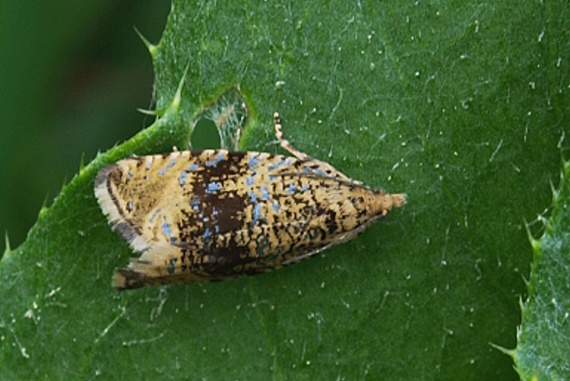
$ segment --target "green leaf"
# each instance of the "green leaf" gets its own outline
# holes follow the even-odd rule
[[[523,306],[522,323],[518,337],[518,344],[513,356],[522,379],[527,380],[563,380],[570,379],[570,363],[567,356],[570,351],[570,292],[569,273],[570,268],[570,162],[566,162],[562,171],[560,189],[554,192],[552,215],[546,222],[545,232],[539,240],[532,240],[534,255],[529,286],[529,298]]]
[[[568,145],[564,139],[570,104],[568,6],[561,3],[411,2],[267,2],[175,2],[161,41],[150,49],[156,74],[157,123],[128,141],[97,157],[66,185],[51,207],[43,210],[24,245],[5,254],[0,263],[0,360],[5,378],[87,379],[98,375],[104,379],[373,379],[517,380],[511,359],[490,345],[515,348],[520,295],[524,293],[532,253],[523,224],[549,205],[549,182],[556,172],[559,155]],[[93,196],[93,178],[100,167],[126,156],[170,151],[173,146],[186,147],[195,120],[223,93],[237,87],[247,101],[250,119],[239,148],[282,153],[273,136],[272,113],[281,112],[285,134],[297,148],[372,186],[408,194],[408,204],[375,225],[357,239],[306,262],[272,273],[213,284],[176,286],[117,293],[109,284],[115,267],[124,267],[133,253],[109,227]],[[175,95],[186,72],[180,98]]]

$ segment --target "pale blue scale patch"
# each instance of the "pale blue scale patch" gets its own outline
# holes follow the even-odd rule
[[[252,225],[254,225],[256,224],[258,220],[260,220],[262,216],[261,215],[262,204],[260,203],[256,203],[258,204],[255,204],[253,212],[253,220]]]
[[[266,201],[270,198],[270,194],[268,189],[267,186],[263,185],[261,188],[261,197],[260,197],[262,201]]]
[[[246,179],[246,183],[248,186],[252,186],[254,183],[254,177],[252,176],[247,176]]]
[[[191,164],[188,170],[189,172],[196,171],[199,167],[199,165],[195,163]]]
[[[168,166],[170,168],[172,168],[175,164],[177,160],[177,158],[180,156],[176,155],[174,156],[173,156]]]
[[[300,192],[303,193],[310,189],[310,185],[306,184],[308,185],[306,185],[300,188]]]
[[[206,161],[205,165],[208,167],[214,166],[218,164],[221,161],[225,159],[225,152],[218,152],[218,153],[214,159]]]
[[[280,208],[280,204],[276,201],[273,201],[272,204],[273,209],[275,213],[279,212]]]
[[[255,203],[257,201],[257,197],[253,191],[251,189],[249,192],[249,195],[251,203]]]
[[[190,204],[193,210],[197,212],[198,211],[199,211],[200,202],[199,199],[195,198],[193,198],[190,200]]]
[[[171,228],[167,221],[166,220],[165,216],[163,219],[162,230],[165,236],[169,238],[171,237]]]
[[[286,160],[285,160],[281,158],[279,160],[269,165],[268,166],[268,170],[271,171],[280,167],[286,164]]]
[[[221,187],[219,183],[214,181],[213,181],[209,183],[206,188],[206,193],[211,194],[213,193],[221,190]]]
[[[179,178],[179,182],[180,186],[184,185],[186,181],[188,173],[189,172],[183,171],[180,176]]]
[[[216,216],[220,213],[219,212],[215,206],[213,206],[212,209],[212,213],[215,217]]]
[[[152,161],[152,157],[148,157],[147,160],[146,165],[146,169],[149,170],[150,170],[152,163],[153,159]]]
[[[162,168],[159,172],[159,176],[162,176],[166,173],[167,169],[165,166],[164,168]]]
[[[257,156],[252,156],[249,160],[248,165],[250,169],[254,169],[257,165],[258,164],[263,160]]]
[[[319,176],[323,176],[323,177],[327,176],[325,172],[320,168],[316,168],[314,171],[315,174]]]
[[[297,189],[297,188],[296,184],[290,184],[288,188],[287,189],[288,194],[294,194]]]
[[[211,231],[207,226],[203,235],[203,239],[205,240],[209,240],[212,236],[212,232]]]

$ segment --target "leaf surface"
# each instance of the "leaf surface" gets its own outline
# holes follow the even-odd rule
[[[24,245],[5,254],[0,263],[0,362],[10,378],[85,378],[142,379],[366,379],[517,380],[511,359],[489,343],[513,349],[520,317],[518,299],[524,292],[532,250],[526,237],[524,219],[531,220],[549,205],[549,182],[556,173],[569,113],[569,36],[564,25],[569,16],[567,4],[517,4],[396,2],[386,3],[333,1],[325,5],[312,2],[210,2],[176,1],[160,43],[150,47],[156,75],[157,122],[128,141],[99,156],[70,181],[52,205],[41,212]],[[109,227],[93,196],[93,180],[98,168],[124,157],[171,151],[172,146],[186,147],[198,116],[228,90],[236,87],[245,97],[250,117],[239,148],[283,153],[274,140],[272,112],[281,113],[285,134],[297,148],[370,185],[408,194],[408,205],[376,224],[356,240],[337,247],[316,258],[276,272],[219,283],[155,288],[118,293],[109,286],[114,268],[125,266],[133,252]]]

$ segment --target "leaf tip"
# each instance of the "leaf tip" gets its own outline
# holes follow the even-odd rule
[[[535,260],[538,255],[540,247],[540,242],[532,237],[530,237],[529,240],[530,243],[534,254],[535,258]]]
[[[9,238],[8,231],[5,231],[5,249],[3,255],[1,256],[0,257],[3,257],[8,254],[11,250],[11,248]]]
[[[527,238],[533,247],[533,241],[536,241],[531,231],[530,224],[524,218],[524,226],[527,234]]]
[[[139,37],[146,47],[149,52],[151,56],[154,56],[157,50],[157,46],[149,42],[136,27],[133,27],[135,31]]]
[[[156,110],[151,110],[139,108],[136,110],[144,115],[157,116],[157,114]]]
[[[79,166],[79,173],[83,172],[83,171],[85,167],[85,163],[84,158],[85,160],[85,153],[82,153]]]
[[[516,349],[509,349],[493,343],[491,342],[487,343],[492,347],[509,356],[513,359],[516,351]]]
[[[180,80],[177,90],[170,104],[167,108],[167,112],[169,111],[174,113],[178,112],[181,103],[183,86],[185,82],[186,76],[188,71],[189,65],[187,65],[184,71],[184,73],[181,79]]]

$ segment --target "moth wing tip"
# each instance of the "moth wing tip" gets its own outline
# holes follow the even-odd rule
[[[116,269],[113,278],[112,283],[113,287],[119,291],[123,291],[127,289],[128,289],[127,284],[127,279],[124,273],[123,273],[125,270],[128,271],[127,269]]]
[[[128,268],[117,268],[114,274],[112,283],[113,287],[120,291],[144,287],[149,285],[156,284],[155,280],[156,274],[152,271],[152,267],[149,262],[143,259],[135,258],[131,258]]]
[[[121,291],[143,287],[145,284],[145,274],[130,268],[117,268],[114,274],[112,283],[113,287],[119,291]]]

